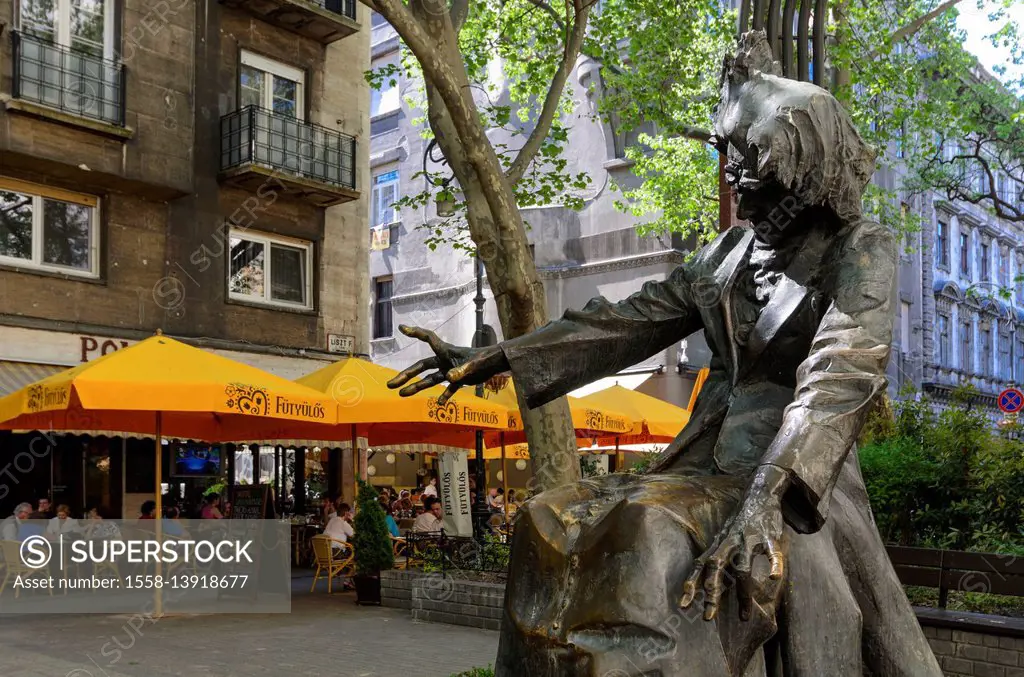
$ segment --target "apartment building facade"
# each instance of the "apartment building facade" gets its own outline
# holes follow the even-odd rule
[[[0,0],[0,52],[0,395],[48,374],[126,346],[160,331],[292,379],[310,372],[343,353],[368,354],[367,292],[368,132],[369,90],[362,76],[369,63],[369,13],[354,0]],[[77,489],[85,462],[72,481],[54,480],[78,502],[89,502],[91,488]]]

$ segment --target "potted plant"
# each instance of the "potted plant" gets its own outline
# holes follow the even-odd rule
[[[380,504],[376,489],[368,482],[360,481],[357,502],[357,508],[354,520],[354,535],[352,539],[355,555],[356,574],[354,578],[358,604],[381,605],[381,594],[380,571],[392,569],[394,562],[392,545],[384,511]]]

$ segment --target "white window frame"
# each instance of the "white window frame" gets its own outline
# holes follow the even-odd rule
[[[0,255],[0,264],[24,269],[58,273],[70,276],[95,279],[99,277],[100,225],[100,203],[99,198],[4,177],[0,177],[0,190],[19,193],[32,198],[32,258],[28,259]],[[86,270],[43,262],[44,212],[43,199],[77,204],[88,207],[92,209],[90,236],[89,259],[89,268]]]
[[[58,45],[71,50],[71,0],[54,0],[56,7],[56,25],[55,40]],[[113,61],[115,57],[114,40],[114,28],[116,19],[115,10],[115,0],[104,0],[104,35],[103,39],[104,43],[103,50],[105,59]],[[15,0],[17,9],[19,30],[25,29],[22,23],[22,0]]]
[[[401,110],[402,103],[401,90],[400,91],[401,82],[398,75],[394,75],[395,83],[394,87],[388,87],[385,89],[371,89],[370,114],[371,120],[394,114]],[[378,107],[384,100],[384,94],[393,89],[395,90],[394,99],[395,97],[394,107],[384,111],[374,112],[373,100],[378,100]],[[375,69],[398,64],[397,51],[388,56],[382,57],[372,69]]]
[[[272,77],[279,77],[296,82],[296,119],[305,120],[306,113],[305,106],[305,72],[299,69],[243,49],[241,53],[241,65],[248,66],[268,74]],[[265,92],[271,100],[261,102],[260,106],[268,111],[272,111],[273,82],[269,82]],[[239,72],[238,78],[240,88],[241,73]]]
[[[380,227],[389,226],[399,222],[398,210],[393,207],[394,202],[386,207],[381,204],[382,188],[393,185],[395,187],[394,194],[395,203],[400,197],[400,169],[393,169],[388,171],[375,174],[372,179],[371,198],[371,213],[370,215],[371,227]],[[394,217],[389,223],[377,223],[376,218],[377,214],[382,212],[389,207],[393,210]],[[395,178],[379,184],[377,182],[378,177],[391,173],[395,173]]]
[[[313,243],[309,241],[268,234],[242,229],[230,229],[227,251],[226,280],[230,299],[256,304],[304,310],[314,309],[313,298]],[[274,244],[305,250],[306,255],[305,268],[305,303],[301,304],[275,299],[271,296],[273,272],[270,249]],[[231,251],[230,240],[234,238],[262,244],[264,248],[264,288],[262,297],[254,295],[231,291],[231,264],[230,257]]]

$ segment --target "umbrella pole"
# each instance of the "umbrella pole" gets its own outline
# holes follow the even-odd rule
[[[624,453],[619,450],[619,441],[620,437],[616,436],[615,441],[616,467],[616,472],[623,472],[624,460]]]
[[[358,445],[357,424],[352,424],[351,429],[351,442],[353,465],[353,478],[352,482],[353,490],[352,506],[356,505],[358,494],[358,484],[357,480],[360,476],[360,469],[359,471],[360,462]]]
[[[162,543],[162,516],[163,512],[162,501],[162,412],[157,411],[156,415],[155,432],[155,514],[155,538],[158,543]],[[154,591],[154,616],[158,618],[163,616],[162,601],[162,587],[157,587]],[[155,575],[159,578],[162,574],[162,563],[158,557],[155,564]]]
[[[504,493],[503,500],[504,523],[508,524],[508,495],[507,480],[506,457],[506,449],[504,432],[500,432],[501,460],[502,488]]]

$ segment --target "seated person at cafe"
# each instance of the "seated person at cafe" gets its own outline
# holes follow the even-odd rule
[[[354,535],[354,531],[351,521],[351,509],[349,505],[345,503],[341,503],[338,507],[338,512],[330,519],[324,531],[324,535],[342,543],[332,542],[332,547],[336,549],[341,549],[343,543],[347,543],[350,538]]]
[[[121,540],[121,532],[115,523],[107,520],[111,518],[111,513],[109,509],[104,506],[99,506],[90,510],[84,529],[86,538],[95,539],[102,539]]]
[[[165,535],[176,538],[187,535],[187,533],[180,521],[180,511],[177,507],[169,506],[164,511],[164,518],[162,522],[162,530]]]
[[[201,511],[201,519],[223,519],[223,515],[220,510],[220,496],[216,493],[212,493],[206,497],[204,504]]]
[[[36,511],[29,514],[27,521],[22,521],[16,540],[23,541],[33,536],[43,536],[45,531],[45,526],[44,524],[47,519],[46,513]]]
[[[57,507],[56,516],[50,519],[46,529],[46,536],[66,535],[80,531],[80,525],[78,520],[70,518],[70,508],[66,505],[62,504]]]
[[[413,525],[413,532],[418,533],[431,533],[440,532],[444,526],[442,516],[442,503],[435,497],[428,496],[424,500],[424,505],[425,511],[417,517]]]
[[[146,500],[141,506],[139,519],[144,520],[148,520],[155,519],[156,502],[152,500]]]
[[[394,512],[391,506],[386,499],[382,497],[380,503],[385,512],[388,529],[391,536],[396,538],[400,537],[400,533],[399,528],[394,516]]]
[[[32,506],[28,503],[20,503],[15,508],[12,515],[5,519],[0,530],[0,538],[10,541],[19,540],[18,536],[23,522],[28,519],[32,511]]]
[[[44,497],[39,499],[37,503],[38,506],[37,511],[45,515],[45,519],[49,519],[55,516],[50,498]]]

